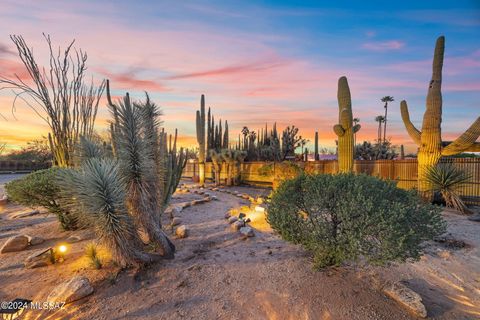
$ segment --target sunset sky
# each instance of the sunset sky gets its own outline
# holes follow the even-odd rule
[[[77,47],[87,51],[89,56],[89,73],[97,80],[109,78],[116,96],[128,91],[134,98],[142,98],[145,90],[163,108],[166,130],[178,128],[184,144],[193,144],[195,133],[195,110],[199,107],[200,95],[205,93],[207,105],[212,107],[215,117],[229,120],[231,138],[236,136],[244,125],[252,129],[276,122],[280,128],[292,124],[300,128],[300,133],[313,141],[314,130],[319,130],[321,145],[333,147],[335,138],[332,127],[338,121],[337,80],[342,75],[347,76],[351,88],[354,117],[360,118],[362,127],[356,140],[372,140],[376,138],[377,124],[373,119],[384,111],[380,98],[388,94],[396,98],[389,108],[388,135],[395,145],[405,144],[407,151],[415,150],[401,122],[399,104],[404,98],[408,101],[413,122],[420,127],[425,105],[426,92],[431,75],[431,62],[436,37],[446,35],[443,90],[443,138],[448,141],[461,134],[480,113],[480,1],[331,1],[329,5],[322,1],[273,1],[45,1],[1,0],[0,5],[0,74],[8,76],[23,72],[9,34],[23,35],[36,54],[39,65],[48,63],[42,32],[50,34],[55,44],[63,47],[75,37]],[[4,89],[0,94],[0,112],[7,120],[0,118],[0,140],[15,148],[47,132],[48,128],[25,104],[19,103],[14,117],[11,111],[13,92]],[[100,132],[105,128],[108,111],[102,102],[97,125]]]

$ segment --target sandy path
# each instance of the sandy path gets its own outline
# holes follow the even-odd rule
[[[419,264],[409,264],[390,269],[377,269],[358,271],[344,268],[320,272],[313,271],[308,255],[299,247],[286,243],[254,220],[252,225],[262,227],[253,238],[242,240],[238,233],[231,231],[223,215],[228,209],[245,205],[249,202],[229,194],[208,191],[217,196],[219,200],[184,209],[179,216],[190,229],[190,236],[185,239],[174,239],[178,251],[174,260],[163,261],[138,272],[132,270],[122,271],[114,281],[114,268],[110,266],[98,271],[85,267],[81,257],[85,241],[72,244],[67,261],[62,264],[34,270],[25,270],[20,263],[33,249],[22,252],[6,254],[0,257],[0,301],[21,297],[44,301],[55,284],[76,274],[86,275],[93,283],[96,293],[57,312],[30,311],[26,319],[270,319],[414,319],[411,315],[374,288],[366,274],[372,272],[393,274],[392,279],[423,279],[422,271],[432,266],[429,259],[433,259],[430,255]],[[41,248],[57,243],[73,233],[59,232],[54,217],[37,216],[18,220],[7,220],[5,211],[0,222],[1,237],[17,232],[34,233],[49,239]],[[441,286],[436,293],[414,281],[410,285],[423,294],[430,315],[437,319],[474,319],[462,311],[463,305],[449,299],[441,300]],[[240,192],[252,195],[266,194],[266,190],[243,187],[236,187]],[[181,194],[173,203],[194,199],[199,195]],[[93,238],[89,232],[83,232],[82,237],[87,240]],[[13,211],[20,208],[9,208]]]

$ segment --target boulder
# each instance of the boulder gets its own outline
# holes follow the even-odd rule
[[[49,249],[37,251],[35,252],[26,259],[24,263],[25,268],[34,269],[32,268],[44,267],[52,264],[53,263],[52,258],[51,248],[47,248]]]
[[[172,221],[172,226],[176,226],[180,224],[181,224],[181,219],[177,217],[174,217]]]
[[[29,245],[35,245],[42,244],[45,240],[43,238],[35,236],[31,236],[27,235]]]
[[[6,241],[3,245],[0,250],[0,253],[14,252],[21,251],[28,247],[29,243],[29,240],[27,236],[23,235],[18,235],[8,238]]]
[[[243,226],[244,228],[244,222],[242,221],[236,221],[231,224],[231,229],[235,231],[237,231],[241,229]]]
[[[70,243],[75,243],[81,241],[82,239],[81,237],[76,235],[73,235],[69,237],[65,240],[66,242],[72,244]]]
[[[427,312],[425,307],[422,302],[422,299],[420,295],[399,282],[397,282],[390,285],[384,286],[383,290],[385,294],[405,307],[410,311],[416,315],[422,318],[427,318]]]
[[[175,235],[179,238],[186,238],[188,235],[188,229],[185,225],[181,225],[175,229]]]
[[[232,216],[228,217],[228,222],[231,224],[237,221],[238,219],[239,218],[235,216]]]
[[[55,302],[61,302],[70,303],[77,300],[81,299],[93,293],[94,290],[89,281],[86,277],[77,276],[66,281],[55,287],[48,297],[46,301]]]
[[[243,237],[248,238],[246,237],[251,237],[255,236],[254,232],[252,228],[248,226],[244,226],[246,227],[241,227],[240,230],[239,230]]]

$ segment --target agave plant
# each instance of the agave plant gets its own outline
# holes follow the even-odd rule
[[[429,167],[425,175],[425,179],[430,187],[429,191],[438,192],[441,194],[446,203],[446,206],[454,208],[463,213],[468,212],[467,207],[461,199],[458,192],[459,188],[465,184],[471,177],[471,175],[449,163],[441,163],[434,166]]]

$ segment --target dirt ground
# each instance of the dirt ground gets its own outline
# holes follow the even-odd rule
[[[13,234],[28,234],[45,238],[46,242],[21,252],[2,254],[0,258],[0,301],[10,301],[19,297],[44,302],[54,286],[76,275],[87,275],[96,290],[93,295],[68,305],[64,309],[49,311],[28,310],[24,319],[416,319],[412,315],[377,289],[372,279],[400,280],[420,294],[432,319],[480,319],[480,223],[471,222],[464,217],[448,212],[443,213],[449,224],[449,231],[456,239],[465,241],[466,247],[460,248],[447,244],[432,243],[428,246],[426,255],[421,261],[388,268],[369,267],[365,269],[339,268],[314,272],[308,255],[299,247],[286,243],[271,231],[261,215],[250,213],[256,236],[243,241],[238,232],[231,231],[224,215],[228,209],[249,205],[249,201],[221,192],[207,191],[217,196],[218,200],[186,208],[178,215],[191,232],[186,239],[172,238],[177,248],[175,259],[162,261],[141,270],[120,270],[109,262],[100,270],[92,270],[83,254],[84,246],[94,238],[89,231],[61,232],[54,217],[42,214],[24,218],[12,218],[12,214],[26,209],[9,203],[0,215],[0,243]],[[24,269],[22,263],[33,251],[54,246],[72,235],[80,235],[82,241],[70,244],[64,263],[36,269]],[[249,187],[233,187],[237,191],[255,196],[268,194],[268,190]],[[201,198],[197,194],[176,194],[172,204]]]

